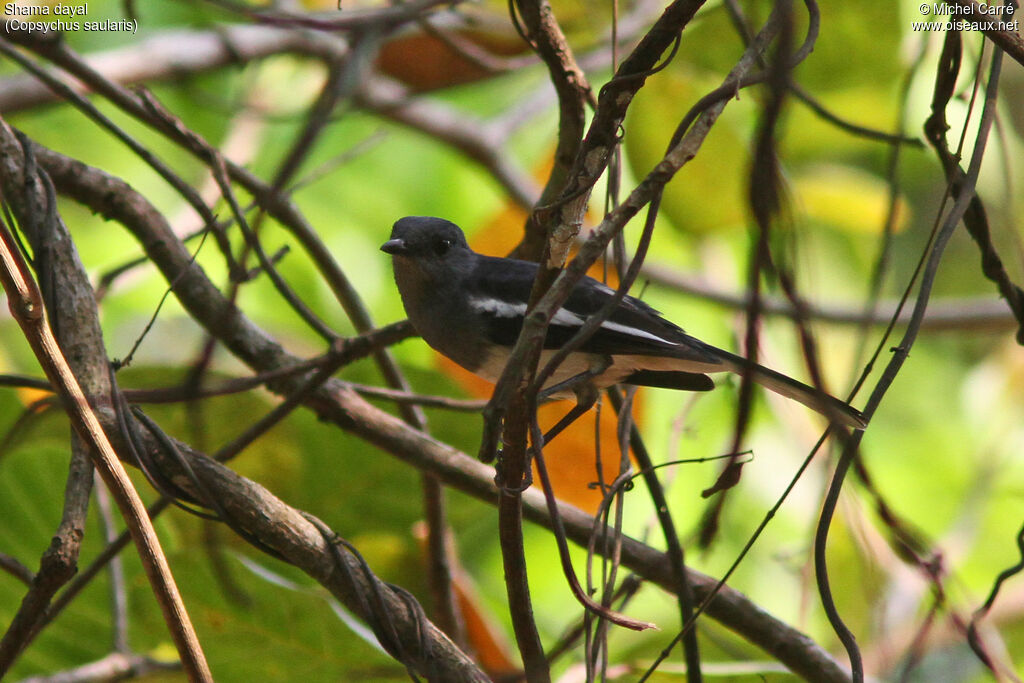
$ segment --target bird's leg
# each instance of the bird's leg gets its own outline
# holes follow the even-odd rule
[[[573,388],[577,403],[564,417],[543,436],[541,446],[549,444],[553,438],[591,408],[596,402],[598,391],[589,380],[593,375],[588,371],[568,380],[576,382],[577,386]],[[514,489],[510,489],[504,483],[500,475],[502,451],[498,450],[498,456],[499,462],[496,468],[495,483],[499,489],[519,493],[529,488],[533,484],[532,467],[527,468],[523,483]],[[581,377],[587,381],[578,381]]]
[[[549,444],[553,439],[556,436],[577,419],[585,413],[596,403],[598,392],[594,385],[588,381],[580,384],[574,388],[577,404],[543,436],[543,445]]]
[[[591,379],[602,374],[613,364],[611,356],[602,356],[599,361],[585,371],[544,389],[538,395],[538,400],[543,401],[555,394],[570,390],[574,393],[577,403],[564,417],[543,436],[542,446],[548,444],[562,431],[587,411],[596,403],[598,392]],[[494,482],[499,489],[509,490],[500,476],[501,468],[502,449],[500,445],[495,452],[498,460]],[[520,492],[532,486],[532,468],[527,468],[525,483],[514,491]]]
[[[563,418],[544,435],[542,446],[550,443],[557,435],[587,411],[596,403],[598,392],[591,379],[604,373],[612,364],[612,358],[608,356],[602,356],[600,362],[592,366],[587,370],[543,390],[539,396],[542,400],[560,392],[571,390],[575,395],[577,403]]]
[[[591,384],[591,379],[604,373],[613,363],[611,356],[596,356],[599,360],[590,366],[587,370],[541,390],[538,395],[538,401],[544,401],[559,393],[571,391],[579,397],[580,386]]]

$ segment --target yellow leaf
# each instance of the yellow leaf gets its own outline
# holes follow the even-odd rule
[[[692,235],[702,235],[742,225],[746,222],[745,170],[749,165],[749,155],[744,141],[733,122],[733,112],[728,110],[718,121],[693,160],[686,164],[666,186],[661,205],[661,213],[670,220],[673,227]],[[645,177],[663,157],[673,132],[690,106],[716,85],[711,79],[700,77],[684,64],[675,64],[656,74],[636,97],[629,110],[625,126],[625,149],[630,168],[637,178]]]
[[[889,207],[889,188],[884,180],[867,172],[847,166],[831,165],[809,167],[800,173],[793,182],[794,196],[797,210],[802,212],[807,220],[828,225],[840,230],[857,233],[877,233],[883,229]],[[906,202],[897,196],[895,230],[899,231],[906,225],[909,215]]]

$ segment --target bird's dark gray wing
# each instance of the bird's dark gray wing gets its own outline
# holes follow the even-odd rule
[[[658,312],[640,300],[626,296],[602,326],[579,348],[580,352],[607,355],[634,355],[667,356],[717,365],[722,361],[713,348],[688,335],[679,327],[661,317]],[[521,330],[528,298],[538,269],[535,263],[511,259],[481,257],[466,285],[471,307],[482,319],[490,341],[503,346],[513,346]],[[597,313],[614,294],[614,290],[588,277],[577,284],[563,306],[554,316],[549,326],[544,348],[557,349],[567,343],[589,317]]]

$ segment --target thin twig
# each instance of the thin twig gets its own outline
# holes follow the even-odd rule
[[[462,0],[419,0],[381,8],[317,14],[313,13],[296,13],[278,10],[266,11],[229,0],[205,0],[207,3],[218,6],[246,17],[258,23],[281,27],[299,27],[330,31],[381,30],[406,23],[426,15],[436,7],[446,4],[452,6],[459,4]]]
[[[506,592],[515,638],[523,663],[526,679],[531,682],[544,683],[550,680],[550,672],[534,618],[528,580],[522,528],[522,496],[528,485],[529,459],[527,447],[527,427],[530,417],[528,404],[524,401],[512,405],[510,412],[513,428],[506,427],[503,433],[503,453],[496,466],[495,482],[499,484],[500,495],[498,503],[499,525],[499,539],[505,576]]]
[[[26,57],[5,41],[0,41],[0,52],[18,64],[62,98],[76,107],[86,116],[111,134],[131,150],[145,162],[179,194],[196,212],[208,228],[214,233],[219,248],[226,259],[230,269],[235,267],[227,239],[219,229],[219,224],[211,210],[195,190],[158,157],[105,115],[85,97],[79,94],[33,61]],[[18,30],[7,35],[19,35]]]
[[[1002,51],[996,48],[993,56],[986,93],[985,104],[969,167],[959,187],[954,188],[958,197],[937,233],[921,277],[921,282],[910,323],[890,362],[873,390],[863,411],[868,420],[872,416],[903,365],[918,334],[942,255],[954,230],[966,212],[973,198],[989,131],[994,117]],[[829,619],[848,652],[855,682],[863,681],[864,675],[860,654],[853,636],[845,625],[831,601],[825,551],[830,524],[846,472],[857,454],[864,431],[857,431],[846,441],[821,514],[815,539],[815,566],[819,589]],[[940,64],[939,78],[944,78],[943,68],[948,68],[948,61]],[[938,97],[936,105],[944,107],[947,101]],[[948,41],[953,34],[947,34]]]
[[[902,132],[892,133],[877,130],[848,121],[837,114],[829,110],[821,103],[807,92],[802,86],[791,77],[788,84],[794,96],[822,119],[851,134],[869,139],[885,142],[897,146],[905,144],[917,147],[923,147],[923,143],[919,139],[906,136]],[[753,35],[737,0],[725,0],[724,5],[732,22],[746,45]]]
[[[34,578],[34,573],[16,558],[6,553],[0,553],[0,569],[6,572],[28,586],[32,585]]]
[[[245,63],[281,53],[296,53],[321,59],[333,57],[339,50],[339,41],[306,31],[240,24],[221,24],[214,30],[184,30],[164,31],[122,47],[89,53],[87,62],[110,81],[125,85],[166,81]],[[59,101],[60,97],[36,78],[25,75],[8,77],[0,80],[0,112],[7,114]],[[68,84],[74,91],[84,95],[89,91],[85,84],[76,81]]]
[[[516,20],[515,25],[524,32],[524,37],[545,64],[557,96],[559,117],[556,147],[551,171],[538,201],[539,206],[550,204],[564,192],[574,167],[577,163],[585,128],[586,105],[597,106],[593,93],[585,75],[580,68],[547,0],[509,0],[509,9],[515,21],[517,12],[522,18],[522,26]],[[543,216],[532,212],[525,225],[523,243],[512,253],[519,257],[534,261],[540,260],[542,252],[538,247],[547,241],[547,226]]]
[[[124,653],[129,653],[128,631],[127,593],[123,563],[119,556],[111,559],[109,566],[109,596],[113,630],[112,639],[112,645],[115,652]],[[98,485],[96,489],[97,499],[104,541],[109,544],[115,542],[119,535],[114,526],[114,520],[113,511],[109,494],[102,485]],[[101,481],[97,477],[97,485]]]
[[[44,676],[34,676],[22,679],[19,683],[99,683],[109,681],[144,678],[153,673],[180,671],[182,667],[179,662],[168,662],[137,654],[113,652],[98,660],[75,668]]]
[[[357,103],[373,112],[446,143],[486,169],[515,202],[524,208],[531,209],[540,194],[540,190],[530,176],[512,162],[507,151],[501,149],[495,142],[499,138],[493,126],[489,126],[463,113],[422,97],[415,98],[404,86],[382,76],[374,76],[364,80],[355,94]]]
[[[638,631],[654,628],[654,624],[631,618],[612,611],[594,600],[585,592],[579,584],[572,566],[566,537],[559,513],[557,502],[541,449],[535,445],[543,442],[543,436],[537,423],[534,419],[531,423],[531,440],[534,444],[534,460],[541,482],[553,527],[564,574],[568,580],[574,596],[585,608],[601,618],[617,625]]]
[[[938,331],[956,331],[981,333],[1018,329],[1017,320],[1004,301],[987,295],[961,298],[947,298],[930,305],[922,324],[922,329]],[[750,300],[747,294],[730,291],[707,281],[703,277],[688,275],[670,267],[659,264],[645,263],[641,274],[654,285],[687,295],[731,309],[744,309]],[[902,309],[899,299],[881,300],[873,311],[865,311],[862,306],[821,303],[806,303],[806,319],[842,325],[859,325],[888,326],[895,319],[895,325],[904,326],[910,321],[911,312]],[[795,320],[798,314],[790,302],[781,297],[766,295],[762,297],[763,313],[769,316],[780,316]]]
[[[1017,4],[1016,12],[1009,14],[994,15],[990,11],[983,11],[981,4],[972,0],[947,0],[967,11],[963,14],[959,14],[949,17],[977,23],[985,27],[982,31],[984,35],[1013,59],[1024,67],[1024,39],[1018,31],[1004,29],[992,25],[1000,22],[1011,23],[1020,11],[1020,4],[1014,0],[1006,0]],[[984,5],[989,8],[1003,7],[999,5]]]
[[[486,406],[486,401],[477,399],[463,400],[437,396],[415,394],[409,392],[354,383],[349,383],[357,392],[367,397],[388,400],[399,404],[406,403],[414,404],[426,407],[440,408],[453,411],[478,413]]]

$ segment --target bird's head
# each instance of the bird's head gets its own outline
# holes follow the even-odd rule
[[[440,218],[424,216],[409,216],[399,220],[394,224],[391,234],[391,239],[381,246],[381,250],[395,257],[395,261],[406,260],[414,262],[422,268],[427,269],[440,268],[446,264],[450,266],[471,253],[462,230],[454,223]]]

